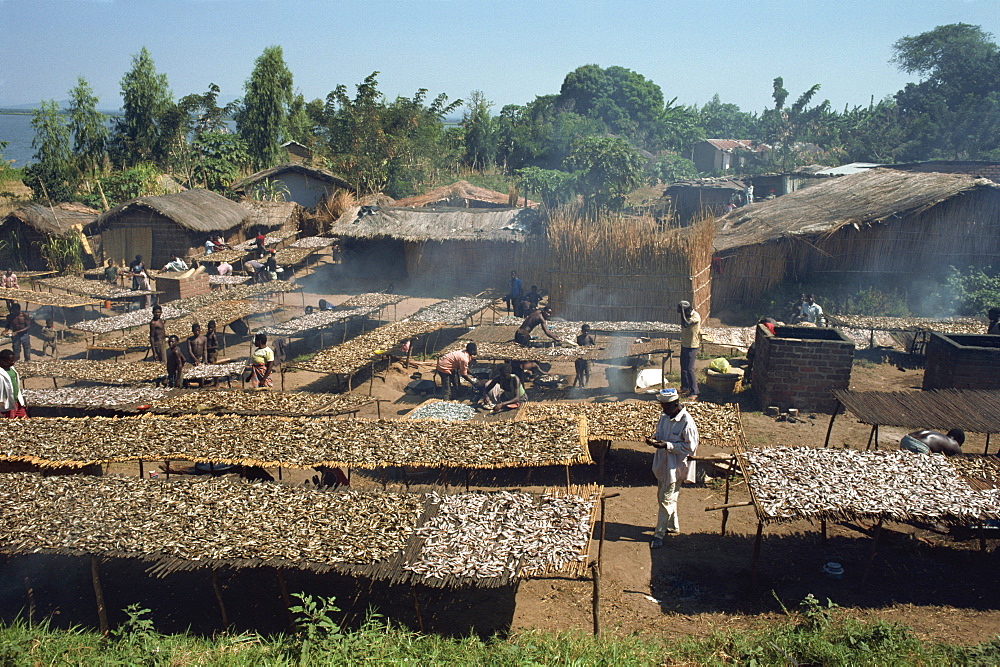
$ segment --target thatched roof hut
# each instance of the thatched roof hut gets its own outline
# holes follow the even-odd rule
[[[377,272],[393,279],[410,279],[432,289],[452,287],[463,293],[500,285],[511,270],[534,271],[537,258],[532,254],[544,247],[544,231],[540,215],[533,209],[383,208],[378,209],[353,207],[331,226],[330,233],[341,237],[345,268],[361,275]]]
[[[78,203],[59,203],[52,207],[31,203],[19,207],[10,212],[0,220],[0,237],[8,241],[2,261],[4,267],[23,267],[30,270],[44,270],[46,267],[39,248],[51,237],[65,237],[75,231],[81,231],[95,220],[100,212]]]
[[[910,173],[881,168],[829,180],[779,198],[737,209],[719,220],[714,243],[713,312],[753,304],[770,288],[787,279],[801,279],[818,274],[869,275],[873,281],[886,276],[921,278],[938,268],[993,264],[1000,247],[1000,187],[988,180],[960,174]]]
[[[244,224],[247,234],[254,236],[259,232],[288,231],[298,229],[302,218],[303,208],[295,202],[278,202],[246,200],[240,203],[249,211],[249,216]]]
[[[450,185],[439,187],[420,195],[398,200],[395,205],[399,207],[428,207],[491,208],[509,208],[513,205],[518,205],[518,201],[512,202],[510,195],[473,185],[465,180],[461,180]],[[530,207],[537,206],[537,202],[529,201],[524,205]]]
[[[167,195],[144,197],[128,201],[100,216],[92,225],[93,233],[98,236],[101,255],[116,262],[131,260],[137,254],[142,255],[150,268],[167,263],[170,254],[181,256],[197,256],[203,253],[203,245],[207,237],[221,235],[228,240],[234,238],[250,216],[249,210],[237,203],[208,190],[195,189]]]
[[[251,196],[256,188],[269,182],[287,191],[286,200],[296,203],[307,209],[314,207],[338,189],[355,192],[355,187],[343,178],[329,171],[311,167],[296,163],[288,163],[260,171],[233,184],[232,188],[235,192]]]

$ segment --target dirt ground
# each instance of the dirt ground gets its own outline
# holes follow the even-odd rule
[[[981,552],[977,540],[960,541],[932,526],[887,525],[881,535],[869,578],[861,582],[871,545],[871,526],[852,523],[829,526],[827,542],[821,542],[818,526],[803,522],[769,526],[764,531],[759,582],[752,589],[749,575],[756,518],[749,506],[731,510],[726,537],[720,535],[721,512],[706,512],[704,508],[723,503],[723,485],[718,472],[710,469],[707,483],[684,487],[679,499],[682,534],[669,540],[661,550],[651,551],[648,544],[656,512],[651,450],[640,443],[615,443],[608,459],[605,480],[606,492],[620,495],[607,501],[600,619],[606,632],[687,635],[781,618],[783,605],[792,610],[809,592],[822,600],[828,598],[857,614],[906,623],[924,637],[960,643],[982,642],[994,637],[1000,627],[1000,586],[996,578],[998,543],[990,540],[988,552]],[[591,628],[591,580],[556,578],[522,581],[512,605],[497,599],[497,613],[514,631],[531,628],[554,630]],[[749,444],[822,447],[829,419],[828,415],[806,415],[803,423],[778,422],[760,412],[749,390],[728,398],[703,391],[701,400],[739,403]],[[434,363],[428,360],[408,369],[396,364],[382,377],[356,385],[355,390],[382,398],[381,417],[399,418],[428,397],[404,393],[415,370],[429,377]],[[566,483],[564,468],[477,472],[472,477],[473,489],[516,488],[533,491]],[[858,363],[853,370],[851,389],[919,390],[922,372],[884,364]],[[870,428],[843,414],[834,423],[831,446],[864,448]],[[632,399],[635,395],[609,395],[602,364],[596,363],[588,389],[564,392],[563,399],[584,401]],[[322,297],[336,303],[354,294],[376,286],[331,287],[329,280],[305,280],[312,304]],[[307,372],[288,372],[285,390],[331,391],[332,379]],[[821,574],[820,567],[833,556],[846,568],[843,581],[831,581]],[[408,299],[396,309],[395,318],[402,318],[436,299],[423,296]],[[574,466],[573,483],[598,482],[596,466]],[[880,447],[895,448],[904,430],[880,429]],[[356,486],[380,485],[380,473],[352,476]],[[972,434],[966,444],[966,451],[983,452],[984,437]],[[552,372],[573,377],[572,362],[554,363]],[[747,499],[745,484],[734,484],[731,503]],[[317,348],[315,340],[293,345],[292,356]],[[308,474],[284,472],[284,481],[297,484]],[[476,613],[489,615],[490,603],[478,600]],[[51,386],[50,380],[28,379],[28,387]],[[110,469],[111,474],[136,474],[131,466]],[[73,357],[83,351],[68,345],[60,353]],[[368,406],[359,416],[376,417],[376,406]],[[701,455],[724,450],[704,446]],[[590,554],[597,555],[597,529]],[[299,314],[291,307],[283,318]],[[436,475],[425,475],[428,485]]]

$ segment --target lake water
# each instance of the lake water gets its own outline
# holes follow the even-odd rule
[[[8,146],[2,152],[4,161],[14,160],[13,166],[22,167],[33,162],[34,150],[31,145],[34,135],[34,131],[31,125],[32,114],[4,114],[0,113],[0,141],[8,141]],[[235,131],[235,122],[230,120],[225,123],[230,131]]]
[[[31,114],[0,114],[0,141],[5,141],[9,144],[2,152],[4,161],[14,160],[13,166],[22,167],[31,163],[34,150],[31,145],[34,133],[31,123],[32,118]]]

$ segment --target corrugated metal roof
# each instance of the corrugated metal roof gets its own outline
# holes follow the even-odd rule
[[[863,172],[876,167],[883,166],[879,163],[855,162],[848,164],[816,171],[814,174],[824,176],[837,176],[848,175]]]

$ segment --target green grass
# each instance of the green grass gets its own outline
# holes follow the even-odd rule
[[[857,620],[830,603],[822,603],[810,595],[780,623],[762,624],[749,629],[716,631],[704,637],[667,638],[632,635],[595,638],[581,631],[556,633],[537,631],[522,632],[508,639],[451,638],[417,633],[393,625],[374,615],[357,631],[344,632],[331,620],[332,601],[297,595],[302,604],[292,608],[300,620],[299,634],[267,637],[251,633],[218,635],[212,638],[183,635],[162,635],[154,631],[145,610],[128,609],[130,620],[106,637],[86,629],[53,630],[45,624],[29,625],[22,620],[0,627],[0,665],[50,665],[61,664],[106,665],[348,665],[358,664],[469,665],[660,665],[664,664],[739,665],[986,665],[1000,662],[1000,638],[971,648],[919,640],[907,627],[878,620]]]

